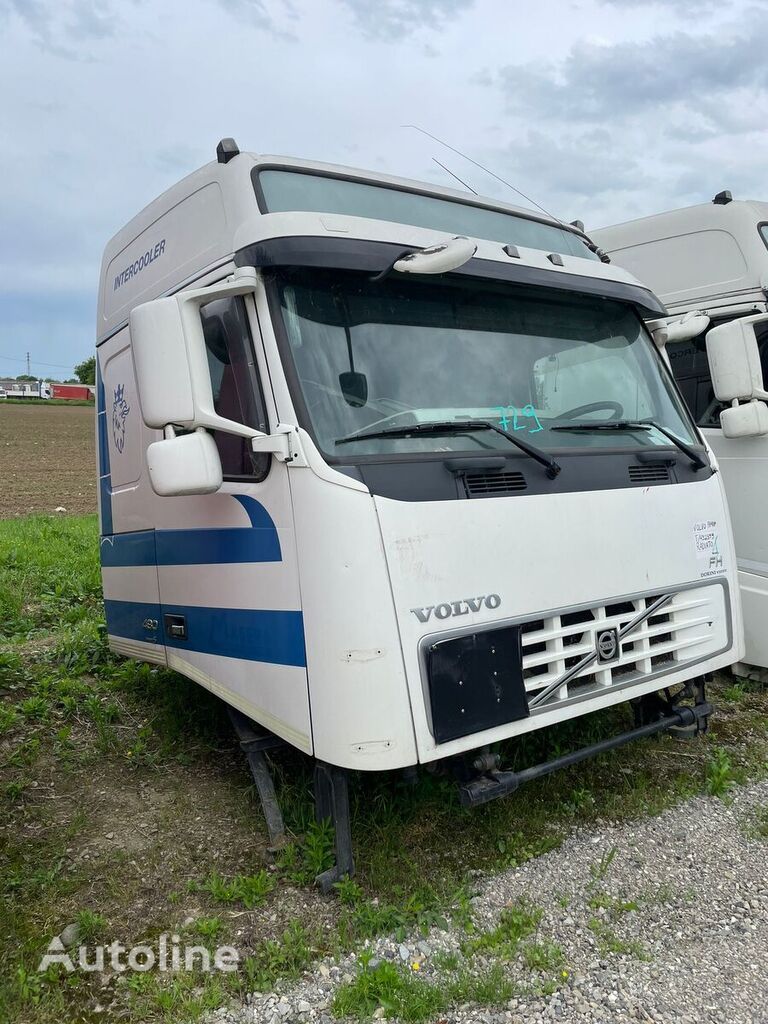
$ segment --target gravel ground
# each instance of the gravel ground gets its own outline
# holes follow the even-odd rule
[[[539,1022],[652,1022],[662,1024],[750,1024],[768,1021],[768,841],[755,833],[756,812],[768,805],[767,780],[734,789],[728,801],[700,797],[652,819],[617,825],[606,823],[573,834],[560,849],[496,876],[478,878],[473,916],[479,929],[493,928],[505,906],[527,901],[543,911],[536,940],[556,942],[564,951],[564,964],[555,971],[561,985],[553,995],[515,998],[502,1008],[463,1006],[441,1016],[439,1020],[468,1024],[535,1024]],[[278,992],[255,994],[241,1007],[218,1010],[211,1019],[222,1024],[287,1024],[297,1021],[331,1024],[333,991],[358,973],[360,959],[352,954],[339,962],[323,961],[300,982]],[[411,937],[401,944],[390,937],[375,941],[374,956],[419,965],[419,975],[437,981],[446,976],[433,963],[436,953],[457,951],[467,934],[459,928]],[[520,957],[505,963],[505,972],[524,989],[531,990],[537,979]]]

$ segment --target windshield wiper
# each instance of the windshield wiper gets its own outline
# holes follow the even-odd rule
[[[656,429],[669,440],[690,459],[696,470],[704,468],[708,465],[707,460],[692,448],[664,427],[653,420],[635,421],[620,420],[555,426],[548,428],[553,431],[627,431]]]
[[[338,439],[333,443],[340,445],[366,439],[393,437],[405,437],[421,434],[459,434],[471,430],[491,430],[505,437],[517,447],[546,468],[548,476],[553,479],[558,475],[562,468],[552,457],[528,442],[524,441],[505,429],[489,421],[480,419],[423,422],[410,425],[394,426],[373,430],[354,433]]]

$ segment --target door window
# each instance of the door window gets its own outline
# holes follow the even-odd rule
[[[266,433],[269,431],[258,368],[244,301],[240,296],[213,301],[200,308],[212,386],[215,411],[222,416]],[[253,454],[248,439],[218,431],[212,431],[220,455],[224,477],[231,479],[264,479],[269,469],[270,457],[268,453]]]

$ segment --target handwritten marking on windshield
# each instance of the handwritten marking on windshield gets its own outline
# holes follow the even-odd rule
[[[529,404],[519,409],[514,406],[496,407],[500,413],[499,425],[505,430],[520,431],[526,431],[532,434],[544,429],[533,406]],[[530,429],[530,421],[535,422],[535,429]],[[528,423],[520,422],[527,419]]]

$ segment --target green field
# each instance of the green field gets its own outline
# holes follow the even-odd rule
[[[468,948],[496,949],[493,938],[473,937],[470,903],[473,873],[511,867],[557,846],[572,829],[595,820],[652,814],[696,792],[725,796],[734,781],[764,773],[768,746],[768,695],[746,683],[723,678],[712,689],[718,712],[708,736],[684,745],[669,737],[630,746],[532,785],[507,799],[470,812],[459,807],[452,784],[426,773],[412,786],[393,775],[358,776],[353,783],[357,878],[331,899],[321,897],[311,884],[315,874],[329,864],[331,835],[312,823],[309,764],[299,754],[279,750],[272,759],[293,842],[273,861],[266,850],[266,836],[243,756],[234,742],[221,704],[197,686],[171,672],[113,658],[106,648],[101,601],[95,516],[64,519],[43,517],[0,521],[0,955],[0,1020],[46,1024],[77,1020],[176,1021],[193,1019],[212,1006],[252,990],[269,991],[279,978],[295,977],[320,954],[353,948],[377,933],[426,928],[451,914],[469,929]],[[89,942],[118,940],[128,946],[173,930],[211,947],[232,941],[247,959],[237,974],[68,974],[56,967],[41,975],[35,969],[50,939],[72,922]],[[621,708],[505,746],[504,764],[521,767],[627,727],[628,710]],[[447,1000],[493,1002],[504,994],[501,975],[482,991],[455,988],[423,1004],[444,1010]],[[336,1005],[337,1012],[364,1012],[366,994],[352,988]],[[557,971],[548,979],[538,960],[537,984],[557,985]],[[499,938],[498,957],[511,947]]]

